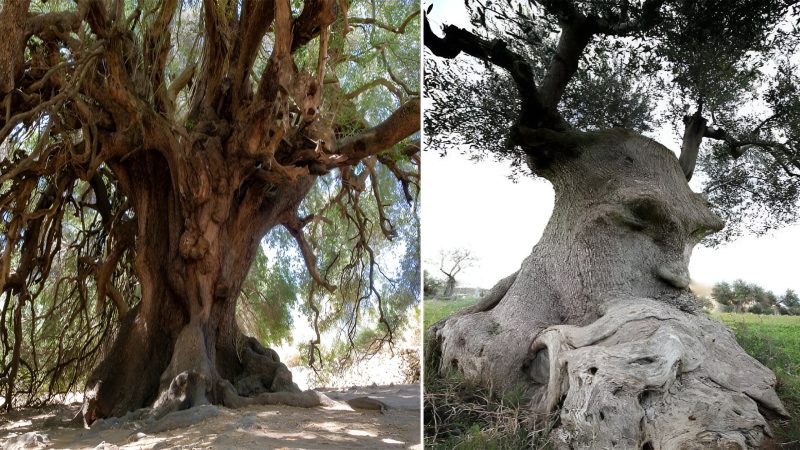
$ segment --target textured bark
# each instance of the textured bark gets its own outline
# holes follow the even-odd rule
[[[30,0],[6,0],[5,5],[0,8],[0,33],[7,38],[0,42],[0,61],[3,61],[3,67],[0,71],[0,96],[9,92],[15,87],[15,78],[18,78],[23,67],[23,50],[26,38],[24,31]]]
[[[240,395],[252,395],[264,392],[300,392],[291,380],[291,374],[275,353],[241,334],[235,321],[235,303],[261,237],[270,229],[294,214],[298,204],[310,189],[312,178],[306,177],[280,187],[264,200],[256,194],[235,199],[238,174],[227,172],[229,176],[211,177],[228,171],[220,160],[203,153],[199,156],[207,159],[192,181],[202,184],[191,190],[203,201],[184,199],[196,205],[187,209],[177,198],[167,164],[156,153],[148,153],[115,169],[120,176],[120,185],[133,201],[137,219],[136,266],[142,289],[142,300],[124,319],[120,330],[106,357],[89,378],[83,414],[86,425],[104,417],[117,416],[153,404],[156,416],[208,403],[225,404],[222,385],[236,384]]]
[[[398,162],[413,159],[418,166],[418,144],[410,151],[391,148],[420,130],[419,95],[402,93],[398,107],[380,124],[352,101],[323,102],[323,95],[338,99],[340,65],[350,64],[348,32],[345,4],[334,0],[214,2],[193,2],[190,13],[176,0],[164,0],[146,11],[128,9],[125,2],[77,0],[56,13],[30,11],[30,0],[7,0],[0,10],[0,31],[10,37],[0,44],[0,96],[0,146],[14,150],[13,157],[0,159],[0,206],[9,222],[0,261],[0,295],[18,296],[10,312],[8,301],[0,313],[0,335],[8,336],[5,323],[13,322],[13,345],[5,338],[1,346],[12,354],[6,393],[8,409],[20,391],[14,384],[21,362],[23,306],[37,314],[33,299],[45,286],[60,286],[64,280],[77,286],[60,305],[82,320],[69,319],[65,330],[78,330],[77,355],[59,349],[49,385],[62,387],[63,367],[80,367],[81,378],[87,368],[78,363],[95,362],[103,342],[102,360],[88,378],[83,416],[86,424],[153,405],[156,416],[207,403],[249,403],[238,396],[308,405],[320,402],[300,392],[276,354],[241,333],[235,321],[236,301],[261,239],[277,224],[286,227],[297,241],[315,283],[332,291],[334,286],[316,266],[315,248],[304,237],[303,227],[316,219],[313,212],[298,208],[318,177],[336,169],[342,180],[352,175],[352,166],[369,165],[360,186],[345,183],[334,202],[357,213],[344,215],[361,231],[356,244],[369,250],[372,265],[370,221],[358,199],[367,175],[376,183],[375,160],[385,164],[405,187],[419,175],[399,169]],[[181,26],[179,13],[202,16],[201,24],[190,25],[199,61],[170,58],[173,32]],[[65,249],[78,257],[77,276],[51,273],[54,256]],[[317,39],[318,67],[299,67],[294,53]],[[378,187],[372,187],[384,237],[392,238],[384,213],[389,204],[380,200]],[[61,222],[66,210],[80,218],[79,231]],[[114,284],[119,273],[126,284],[124,295]],[[90,294],[96,294],[97,308],[88,308]],[[120,319],[119,329],[111,326],[114,312]],[[10,273],[11,260],[19,261],[18,270]],[[269,54],[263,54],[263,42],[270,42]],[[105,308],[107,295],[117,308]],[[31,374],[48,369],[27,367]],[[38,198],[49,199],[37,207]]]
[[[531,415],[557,411],[560,418],[550,437],[561,448],[578,448],[757,448],[768,428],[762,414],[786,414],[773,389],[775,382],[773,374],[741,349],[725,327],[704,317],[698,301],[689,290],[688,265],[692,249],[707,233],[721,229],[723,224],[709,209],[703,197],[691,191],[676,157],[662,145],[629,131],[615,129],[601,132],[535,135],[521,132],[523,139],[537,139],[536,145],[559,146],[561,157],[543,165],[531,160],[532,169],[553,183],[556,195],[554,211],[541,239],[517,273],[499,282],[481,303],[471,309],[435,324],[429,331],[432,353],[442,374],[455,369],[472,382],[500,389],[522,388],[530,398]]]

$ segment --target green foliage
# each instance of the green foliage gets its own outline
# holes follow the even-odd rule
[[[663,57],[673,75],[673,81],[690,101],[703,101],[705,106],[724,114],[742,104],[742,96],[747,94],[759,77],[758,69],[770,55],[771,40],[768,35],[786,12],[780,0],[692,1],[676,0],[667,3],[669,17],[653,30],[652,37],[659,40],[654,50]]]
[[[780,306],[782,310],[787,314],[792,315],[800,315],[800,298],[795,291],[791,289],[787,289],[787,290],[780,300]]]
[[[279,345],[284,342],[290,342],[292,333],[293,318],[291,313],[298,300],[298,287],[285,255],[279,255],[276,262],[270,262],[264,252],[263,247],[259,247],[253,263],[243,284],[240,298],[237,304],[237,320],[242,326],[245,333],[253,336],[266,345]]]
[[[659,80],[641,82],[634,74],[636,69],[633,62],[613,56],[612,50],[607,53],[601,45],[595,49],[596,60],[594,64],[577,73],[573,82],[568,85],[568,89],[562,102],[565,117],[574,127],[585,130],[594,130],[620,127],[632,129],[642,132],[652,131],[658,120],[653,112],[657,95],[653,90],[662,84]]]
[[[426,56],[425,61],[425,95],[433,103],[425,111],[425,148],[444,155],[450,150],[466,147],[470,158],[476,161],[489,157],[499,160],[509,160],[512,165],[513,175],[529,174],[524,162],[524,154],[517,148],[506,145],[508,131],[515,120],[519,105],[515,88],[509,76],[491,67],[473,66],[459,60],[437,60]]]
[[[310,214],[315,211],[319,219],[309,224],[305,230],[307,239],[320,257],[318,266],[325,276],[336,283],[336,291],[329,292],[314,284],[303,271],[298,271],[301,298],[305,299],[300,308],[320,333],[332,332],[332,338],[352,343],[364,326],[381,330],[381,340],[385,341],[406,323],[411,310],[418,305],[420,296],[419,243],[419,218],[417,210],[409,211],[402,188],[391,179],[391,172],[383,166],[375,166],[375,178],[369,178],[368,184],[376,183],[385,207],[386,218],[393,235],[391,239],[382,234],[379,220],[353,221],[352,202],[359,202],[359,214],[377,218],[379,214],[376,198],[369,194],[370,184],[360,197],[340,199],[341,179],[326,176],[318,182],[317,188],[304,201],[302,208]],[[294,259],[300,265],[303,261],[294,250]],[[314,307],[320,310],[320,316],[315,319]]]
[[[424,299],[431,299],[441,294],[444,287],[444,282],[441,280],[434,277],[426,270],[424,272],[423,289]]]
[[[439,321],[454,314],[460,310],[477,303],[479,299],[475,298],[460,298],[445,300],[430,299],[426,298],[424,302],[424,330],[427,330],[430,326]]]
[[[708,313],[713,311],[714,309],[714,304],[709,298],[705,297],[700,297],[701,302],[702,300],[703,310]]]
[[[784,315],[798,315],[800,311],[800,299],[793,290],[788,289],[784,295],[779,297],[772,292],[752,283],[748,283],[739,279],[730,284],[726,282],[721,282],[714,285],[711,294],[715,301],[723,306],[723,311],[748,312],[755,314],[776,314],[775,310]]]
[[[704,191],[714,212],[725,221],[726,226],[723,232],[711,235],[707,242],[714,244],[725,242],[747,234],[762,235],[797,219],[797,204],[800,199],[800,186],[797,177],[785,174],[786,161],[756,149],[750,149],[738,158],[734,158],[726,147],[721,144],[713,144],[710,152],[701,154],[698,161],[698,168],[703,171],[708,180]]]
[[[10,372],[13,356],[13,344],[19,342],[20,364],[12,391],[16,405],[41,406],[57,396],[82,389],[85,378],[101,356],[104,346],[114,335],[118,328],[119,312],[110,299],[98,300],[94,274],[99,263],[91,257],[91,248],[102,247],[103,234],[87,232],[99,224],[101,217],[95,210],[82,211],[63,206],[60,212],[48,225],[50,234],[60,229],[63,245],[53,245],[48,248],[51,263],[44,272],[34,274],[42,282],[26,292],[24,299],[13,291],[0,292],[0,337],[0,396],[5,397],[7,387],[3,381]],[[138,282],[133,275],[133,256],[131,252],[123,252],[116,271],[114,286],[122,301],[129,306],[139,301]],[[73,207],[92,198],[92,192],[87,182],[78,181],[63,193]],[[8,244],[8,224],[12,218],[11,212],[4,211],[0,216],[0,255],[6,252]],[[20,265],[19,244],[11,254],[10,267],[15,268]],[[36,194],[35,202],[47,196],[47,181],[41,179],[39,188],[44,192]],[[14,316],[20,304],[20,333],[16,332]]]
[[[348,371],[359,364],[367,362],[375,356],[391,354],[392,360],[403,360],[408,364],[403,368],[406,378],[406,382],[419,382],[419,355],[416,344],[419,338],[418,332],[420,324],[420,309],[417,305],[405,311],[406,316],[401,327],[394,331],[410,339],[412,348],[405,347],[386,349],[385,330],[370,317],[365,326],[360,327],[358,332],[352,340],[346,338],[338,339],[326,339],[321,347],[321,360],[325,363],[319,366],[313,366],[313,384],[317,386],[331,386],[335,380],[342,380]],[[309,344],[300,344],[301,360],[308,363]],[[402,344],[408,345],[408,341],[404,340]]]
[[[776,434],[776,442],[789,448],[800,439],[800,318],[781,316],[760,316],[749,314],[714,314],[734,331],[738,342],[746,352],[760,361],[774,372],[778,380],[776,392],[791,416],[791,419],[774,421],[771,425]]]

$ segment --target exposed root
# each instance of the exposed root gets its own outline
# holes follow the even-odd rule
[[[251,397],[247,397],[239,395],[233,385],[225,379],[218,383],[218,388],[221,392],[223,405],[230,408],[239,408],[251,405],[275,405],[279,404],[283,405],[307,408],[321,406],[332,406],[336,403],[325,395],[312,390],[297,392],[266,392]]]
[[[218,415],[219,413],[219,407],[212,405],[201,406],[179,411],[174,411],[157,420],[153,421],[144,427],[144,431],[149,434],[159,433],[165,431],[181,428],[186,428]]]
[[[286,366],[282,363],[274,350],[264,347],[255,339],[250,336],[241,350],[241,359],[244,366],[244,370],[234,383],[236,392],[242,396],[251,396],[263,393],[284,391],[297,393],[301,392],[298,386],[293,382],[291,373]]]
[[[531,405],[534,412],[545,413],[560,409],[560,425],[550,436],[560,448],[645,448],[666,449],[701,448],[759,448],[764,434],[770,435],[770,430],[760,410],[786,416],[786,411],[773,390],[776,381],[773,374],[741,349],[730,332],[721,324],[701,314],[686,313],[650,298],[613,303],[600,319],[584,327],[562,325],[546,328],[534,342],[529,355],[528,374],[537,389]]]
[[[355,409],[376,410],[380,411],[383,415],[390,407],[383,402],[379,400],[368,397],[359,397],[344,401],[351,407]]]

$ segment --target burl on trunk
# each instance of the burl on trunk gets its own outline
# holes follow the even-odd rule
[[[536,153],[559,156],[528,160],[533,170],[553,183],[556,197],[553,214],[542,237],[518,272],[499,282],[479,304],[438,323],[429,329],[429,347],[441,374],[456,370],[472,382],[502,390],[522,387],[530,400],[530,414],[558,414],[550,439],[560,448],[613,448],[660,449],[757,448],[770,431],[765,418],[787,414],[774,390],[776,379],[772,372],[743,351],[728,328],[703,314],[699,301],[689,290],[688,264],[693,247],[707,234],[722,229],[723,223],[710,211],[704,198],[690,189],[676,157],[666,147],[630,131],[615,129],[599,132],[554,132],[522,129],[519,139],[557,151]]]

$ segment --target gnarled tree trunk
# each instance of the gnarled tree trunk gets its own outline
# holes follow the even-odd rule
[[[418,176],[401,168],[400,161],[417,160],[418,144],[413,139],[402,149],[391,148],[419,130],[420,95],[402,81],[415,70],[396,78],[382,47],[376,48],[393,83],[365,84],[345,93],[337,67],[351,66],[347,4],[333,0],[216,2],[209,0],[187,4],[166,0],[146,10],[128,7],[127,3],[83,0],[31,10],[30,0],[8,0],[0,9],[0,30],[12,36],[0,43],[0,98],[5,110],[0,117],[0,146],[14,151],[0,161],[0,176],[3,242],[0,258],[0,296],[16,296],[13,313],[3,307],[0,335],[13,320],[14,341],[1,343],[11,352],[6,393],[8,410],[12,405],[21,355],[23,307],[38,313],[34,298],[50,285],[50,266],[64,247],[76,255],[77,274],[67,281],[77,287],[62,304],[77,301],[71,314],[81,315],[80,327],[68,318],[68,327],[88,330],[72,357],[57,356],[51,387],[75,361],[92,361],[111,327],[105,296],[111,297],[121,323],[102,360],[88,378],[83,416],[86,423],[153,405],[155,416],[206,403],[236,406],[254,402],[314,406],[324,400],[312,392],[301,393],[277,355],[241,333],[235,321],[236,301],[262,237],[277,225],[285,226],[296,241],[315,286],[335,290],[321,272],[302,228],[319,217],[298,208],[318,177],[339,168],[341,188],[337,204],[357,212],[346,219],[361,231],[356,245],[369,249],[370,264],[376,264],[359,197],[369,178],[385,238],[394,233],[376,184],[376,162],[383,164],[402,183],[408,201]],[[354,99],[371,88],[386,84],[395,97],[372,112],[361,111]],[[62,220],[67,208],[81,218],[80,243],[62,244]],[[112,281],[121,272],[142,294],[132,309]],[[379,27],[399,36],[420,12],[411,8],[401,27]],[[394,111],[378,124],[364,118],[382,116],[389,107]],[[135,277],[130,276],[127,255],[135,255]],[[96,294],[97,308],[87,307],[89,293]],[[33,322],[29,340],[33,346],[36,326]],[[380,319],[388,326],[379,298]],[[99,311],[100,319],[89,318],[90,310]],[[194,33],[194,44],[180,45]],[[57,316],[55,305],[45,315]],[[68,278],[59,274],[56,287]]]
[[[676,157],[666,147],[632,132],[615,129],[601,132],[525,135],[521,137],[559,150],[557,158],[529,160],[533,170],[553,183],[556,195],[553,214],[542,237],[518,272],[499,282],[479,304],[438,323],[429,330],[429,346],[442,374],[455,369],[470,381],[500,389],[523,388],[530,400],[530,414],[557,413],[559,418],[550,436],[558,448],[631,448],[642,449],[757,448],[769,430],[764,416],[787,414],[774,391],[775,378],[771,371],[745,353],[725,326],[704,316],[698,299],[689,291],[688,265],[692,249],[704,236],[723,227],[702,196],[691,191]]]
[[[84,413],[84,421],[89,424],[99,418],[115,416],[155,403],[157,415],[207,403],[234,405],[236,395],[248,396],[265,392],[288,392],[306,398],[291,380],[291,374],[275,353],[240,332],[235,319],[236,300],[262,236],[276,225],[292,223],[298,205],[312,185],[313,177],[298,177],[294,182],[275,186],[271,193],[249,191],[243,197],[236,191],[241,175],[226,168],[221,159],[203,153],[193,161],[199,163],[193,198],[182,198],[173,187],[168,165],[158,153],[148,153],[124,166],[114,167],[122,187],[131,198],[137,221],[136,250],[136,269],[141,285],[141,301],[124,319],[120,330],[106,357],[89,378]]]

